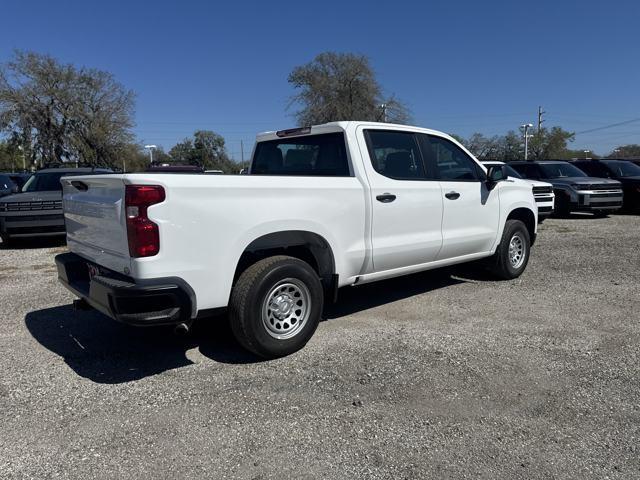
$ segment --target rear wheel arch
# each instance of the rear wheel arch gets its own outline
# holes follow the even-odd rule
[[[264,258],[277,255],[285,255],[299,259],[309,264],[321,279],[326,288],[330,285],[336,272],[335,259],[331,246],[326,239],[317,233],[300,230],[288,230],[266,234],[253,240],[244,250],[237,263],[234,278],[234,283],[243,272],[252,265]]]

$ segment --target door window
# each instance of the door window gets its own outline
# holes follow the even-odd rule
[[[422,151],[428,164],[433,166],[437,178],[446,181],[479,181],[481,178],[481,170],[475,161],[459,147],[447,139],[430,135],[426,135],[420,134],[420,143]]]
[[[365,135],[373,168],[382,175],[396,180],[425,180],[426,176],[420,151],[414,134],[410,132],[375,130],[365,130]]]

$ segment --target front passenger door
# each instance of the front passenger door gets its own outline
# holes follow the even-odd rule
[[[369,152],[369,162],[365,161],[365,167],[370,187],[372,211],[371,239],[372,247],[373,271],[380,272],[431,262],[435,260],[442,244],[441,226],[443,201],[439,182],[428,177],[415,133],[407,131],[396,131],[371,128],[360,130],[359,140],[366,144],[363,149]]]
[[[440,182],[443,198],[443,209],[442,228],[443,244],[437,259],[442,260],[491,251],[496,239],[500,216],[499,187],[489,191],[486,185],[484,171],[464,150],[446,138],[433,135],[420,134],[421,150]]]

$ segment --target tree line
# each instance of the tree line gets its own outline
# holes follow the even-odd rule
[[[40,168],[48,165],[65,164],[99,166],[136,171],[145,169],[149,164],[149,155],[135,139],[132,129],[134,125],[135,93],[123,86],[109,72],[61,63],[49,55],[17,51],[12,59],[0,68],[0,170],[16,170]],[[226,151],[224,138],[212,131],[198,130],[190,137],[178,143],[166,153],[161,149],[155,151],[155,160],[162,162],[196,163],[207,169],[218,169],[232,174],[240,168],[229,157]]]
[[[10,61],[0,67],[0,170],[19,170],[66,163],[109,167],[129,171],[143,170],[149,163],[149,155],[136,140],[132,131],[134,124],[135,94],[117,81],[111,73],[62,63],[48,55],[18,51]],[[287,106],[301,126],[344,120],[380,121],[403,124],[411,122],[410,108],[394,95],[385,95],[367,56],[348,53],[323,52],[309,62],[294,68],[287,78],[295,93]],[[180,141],[166,152],[161,147],[154,151],[154,159],[158,162],[195,164],[233,174],[242,167],[228,157],[223,136],[208,130],[196,130],[192,137]],[[452,134],[481,160],[518,160],[524,157],[523,136],[512,130],[503,135],[487,136],[477,132],[465,139]],[[575,134],[555,126],[535,131],[529,142],[529,159],[566,159],[584,157],[583,150],[572,150],[569,146]],[[615,149],[607,156],[620,158],[640,156],[640,145],[623,145]]]

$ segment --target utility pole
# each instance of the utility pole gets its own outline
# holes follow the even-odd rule
[[[244,153],[243,144],[243,140],[240,141],[241,155],[241,163],[244,163]]]
[[[380,107],[382,115],[382,119],[384,123],[387,123],[387,105],[385,104],[381,104]]]
[[[530,123],[526,124],[520,125],[523,132],[524,141],[525,145],[525,153],[524,158],[526,162],[528,159],[528,141],[531,136],[528,132],[530,128],[534,126]]]
[[[542,126],[543,121],[544,123],[543,116],[546,112],[542,110],[542,106],[539,106],[538,109],[538,113],[537,130],[537,134],[540,135],[540,133]]]

